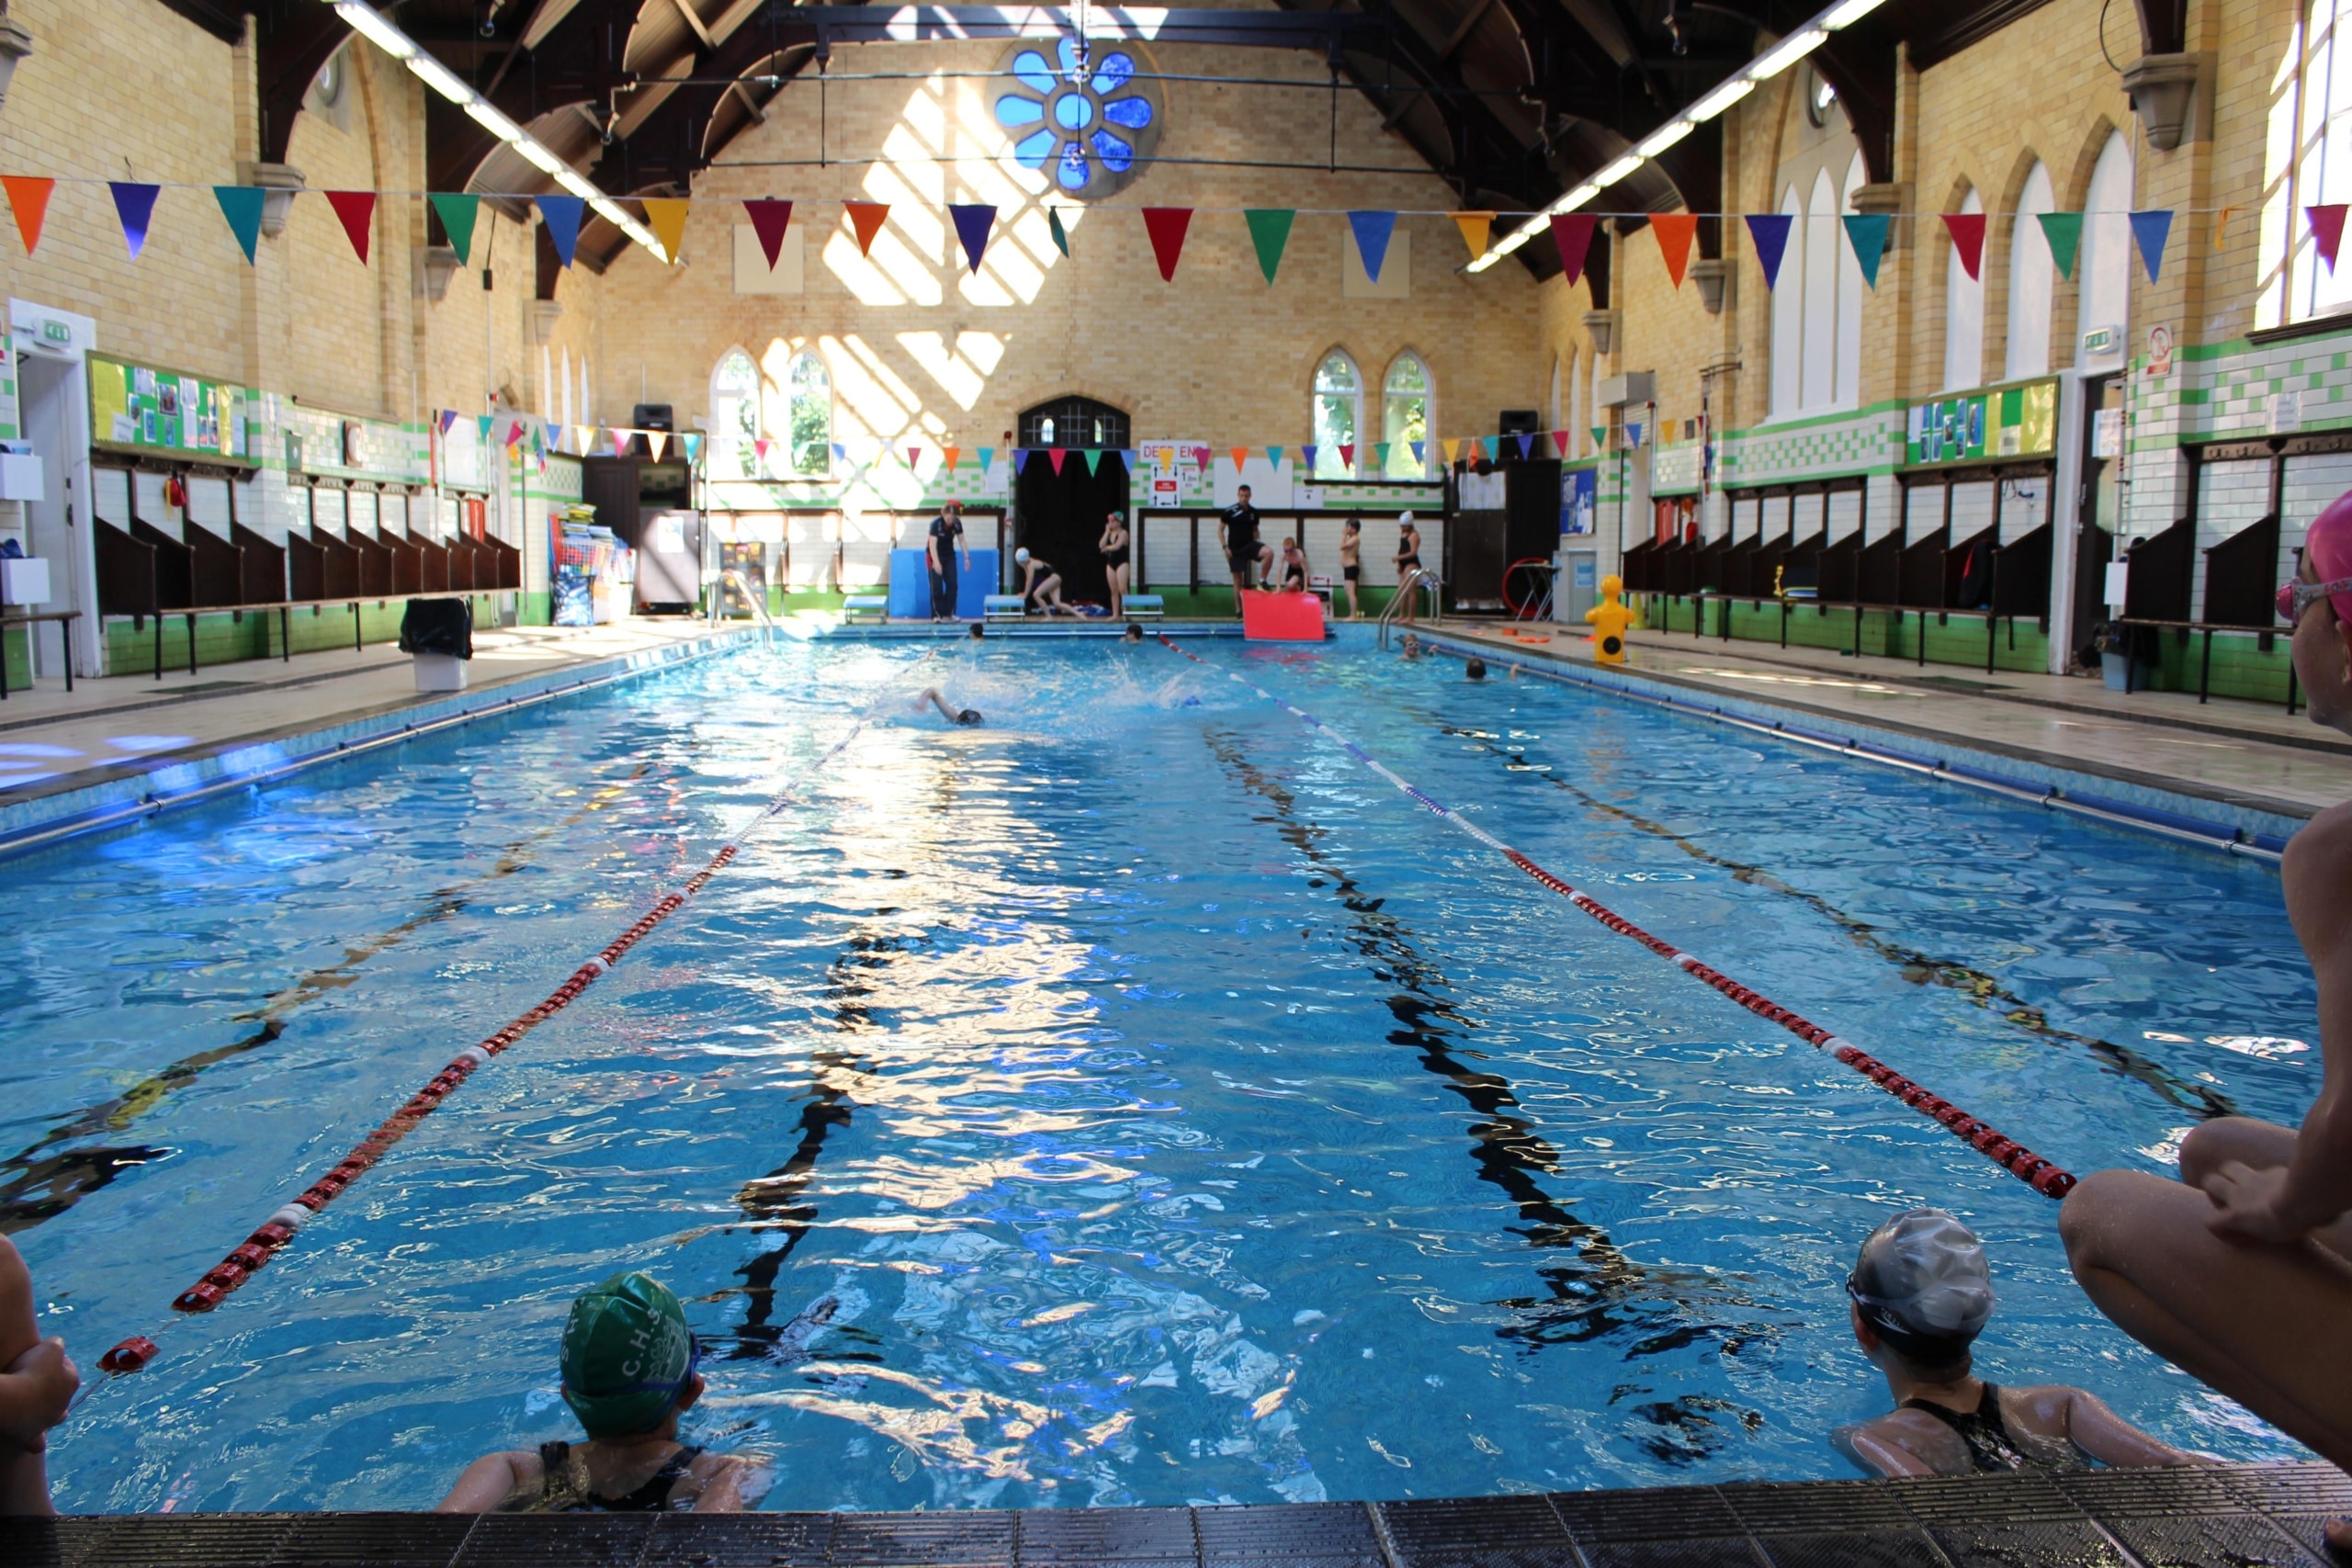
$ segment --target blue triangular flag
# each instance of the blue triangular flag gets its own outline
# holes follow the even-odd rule
[[[1843,225],[1867,284],[1873,289],[1891,226],[1891,216],[1885,213],[1844,215]]]
[[[478,439],[486,444],[489,440],[493,421],[493,415],[477,415]]]
[[[1624,426],[1628,447],[1638,450],[1642,444],[1644,426],[1640,422],[1627,421]]]
[[[548,232],[561,265],[568,269],[572,265],[585,202],[577,196],[549,194],[537,197],[536,200]]]
[[[1302,463],[1310,475],[1314,468],[1319,447],[1315,445],[1302,445],[1300,450]]]
[[[135,260],[141,254],[147,235],[153,208],[160,189],[158,185],[110,181],[110,188],[130,257]]]
[[[1425,460],[1425,442],[1417,440],[1408,443],[1416,465],[1422,464]]]
[[[988,244],[998,209],[994,206],[979,205],[950,205],[949,209],[956,230],[972,273],[977,273]]]
[[[1515,437],[1519,446],[1521,457],[1523,461],[1531,458],[1532,443],[1534,438],[1532,434],[1518,434]]]
[[[1769,290],[1775,288],[1793,220],[1793,214],[1749,214],[1746,220]]]
[[[1348,214],[1359,254],[1368,278],[1374,284],[1378,282],[1392,235],[1396,215],[1394,211],[1355,210]]]
[[[848,462],[848,450],[846,444],[836,442],[830,444],[831,454],[835,462]]]
[[[978,449],[978,458],[984,476],[989,472],[996,448],[984,446]]]
[[[1264,449],[1270,464],[1278,468],[1283,460],[1282,456],[1283,449],[1281,446],[1271,446]]]
[[[2168,209],[2132,212],[2129,216],[2131,226],[2142,254],[2149,279],[2152,284],[2157,281],[2163,255],[2174,215]]]
[[[217,200],[224,218],[250,264],[255,261],[265,198],[264,189],[256,186],[224,186],[214,187]]]
[[[437,416],[440,434],[446,436],[458,416],[455,410],[441,410]]]

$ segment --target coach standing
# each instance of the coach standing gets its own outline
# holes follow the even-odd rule
[[[959,502],[949,501],[929,525],[926,547],[932,602],[932,621],[956,620],[958,577],[950,555],[960,554],[962,570],[968,572],[970,564]]]
[[[1237,502],[1221,513],[1218,523],[1221,547],[1227,554],[1236,598],[1236,614],[1239,615],[1254,569],[1258,569],[1262,547],[1260,538],[1261,516],[1251,502],[1251,488],[1246,484],[1238,487]]]

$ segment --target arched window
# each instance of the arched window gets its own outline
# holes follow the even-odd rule
[[[2258,261],[2259,287],[2254,325],[2264,329],[2336,311],[2352,303],[2352,265],[2331,270],[2320,260],[2303,212],[2308,207],[2352,201],[2352,153],[2337,152],[2346,142],[2341,132],[2352,118],[2352,47],[2338,60],[2340,0],[2313,0],[2307,17],[2290,33],[2284,58],[2272,79]]]
[[[1808,411],[1831,407],[1836,401],[1835,378],[1838,355],[1838,282],[1841,262],[1838,198],[1827,172],[1816,173],[1806,208],[1802,295],[1805,329],[1803,337],[1803,408]]]
[[[1313,478],[1335,479],[1347,477],[1351,471],[1339,448],[1357,443],[1361,422],[1361,382],[1355,367],[1344,353],[1334,351],[1320,364],[1315,378],[1311,414],[1315,444],[1318,446],[1313,468]]]
[[[2086,196],[2078,264],[2077,363],[2088,368],[2120,366],[2134,248],[2128,216],[2132,208],[2133,162],[2130,144],[2120,132],[2111,132],[2096,164]],[[2106,347],[2093,352],[2089,335],[2104,330],[2112,333]]]
[[[2051,318],[2054,287],[2054,265],[2038,217],[2054,209],[2052,183],[2046,167],[2037,160],[2020,190],[2010,240],[2008,302],[2005,379],[2017,379],[2045,375],[2049,370]]]
[[[1792,219],[1777,282],[1771,296],[1771,368],[1770,405],[1772,417],[1794,416],[1803,405],[1804,318],[1804,260],[1807,225],[1798,220],[1803,209],[1793,184],[1783,192],[1779,212]]]
[[[761,431],[758,367],[747,354],[737,348],[722,357],[711,378],[709,423],[712,448],[709,471],[714,478],[756,478],[761,468],[756,446]]]
[[[1391,364],[1384,381],[1384,440],[1390,445],[1385,477],[1393,479],[1419,479],[1426,477],[1427,442],[1430,411],[1430,381],[1425,367],[1416,355],[1405,352]],[[1422,455],[1416,457],[1413,446],[1422,443]]]
[[[800,477],[822,477],[830,473],[832,419],[832,398],[830,378],[821,360],[814,352],[804,350],[791,360],[787,378],[788,412],[787,445],[792,472]]]
[[[1841,218],[1832,237],[1839,261],[1836,363],[1830,406],[1847,410],[1859,406],[1861,355],[1862,299],[1868,287],[1852,243],[1846,243]],[[1868,180],[1866,166],[1858,151],[1850,161],[1842,184],[1838,209],[1841,214],[1858,211],[1855,197]]]
[[[1978,276],[1971,277],[1955,245],[1946,247],[1944,349],[1942,387],[1947,389],[1971,389],[1983,383],[1984,313],[1983,256],[1980,252]],[[1972,187],[1957,209],[1961,214],[1981,214],[1984,209],[1980,195]]]

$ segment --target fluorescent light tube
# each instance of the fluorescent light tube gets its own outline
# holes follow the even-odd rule
[[[1689,118],[1694,122],[1705,122],[1717,117],[1755,90],[1757,84],[1753,78],[1743,75],[1725,82],[1686,112]]]
[[[518,144],[527,140],[519,126],[486,102],[475,99],[466,103],[465,107],[467,114],[500,141],[511,144]]]
[[[1849,26],[1876,9],[1884,0],[1845,0],[1844,4],[1838,6],[1819,19],[1818,25],[1826,31],[1837,31]]]
[[[467,84],[437,61],[427,55],[419,53],[407,60],[408,68],[429,86],[450,103],[463,107],[473,101],[477,96]]]
[[[602,192],[569,165],[563,165],[552,171],[558,184],[571,194],[592,202],[601,198]]]
[[[410,39],[370,6],[355,0],[336,0],[335,11],[347,24],[393,58],[405,61],[418,54],[417,46]]]
[[[1590,182],[1594,186],[1604,188],[1618,182],[1637,170],[1646,160],[1636,152],[1624,155],[1592,176]]]
[[[1774,77],[1827,41],[1828,34],[1816,27],[1809,26],[1786,38],[1751,65],[1745,74],[1752,81],[1761,82]]]
[[[1655,158],[1690,135],[1696,127],[1691,120],[1685,118],[1670,122],[1636,145],[1635,153],[1645,159]]]

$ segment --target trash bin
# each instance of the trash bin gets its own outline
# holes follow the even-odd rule
[[[454,692],[467,689],[467,666],[472,655],[470,602],[461,598],[410,600],[404,610],[398,647],[413,656],[417,691],[421,692]]]

